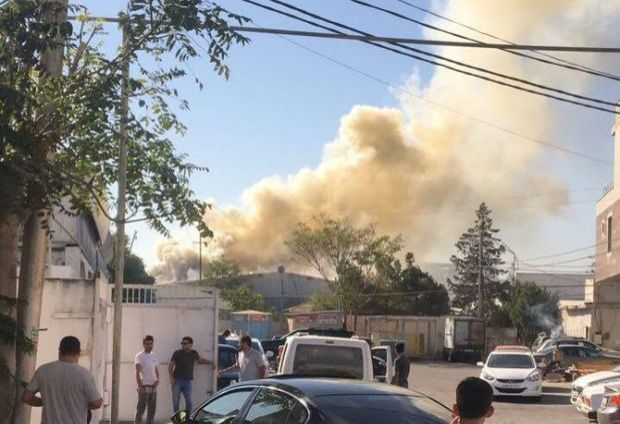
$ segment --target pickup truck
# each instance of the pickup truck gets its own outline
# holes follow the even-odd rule
[[[349,338],[354,337],[354,332],[341,328],[333,328],[329,329],[319,328],[300,328],[290,332],[277,339],[271,340],[261,340],[261,343],[265,352],[271,351],[275,358],[279,353],[279,348],[285,344],[286,338],[300,333],[305,333],[309,335],[326,336],[330,337]]]

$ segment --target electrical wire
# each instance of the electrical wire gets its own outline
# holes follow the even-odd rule
[[[442,109],[469,120],[477,124],[485,126],[515,137],[553,149],[567,154],[585,159],[601,164],[613,167],[613,163],[590,155],[539,139],[533,138],[504,127],[467,114],[451,107],[423,97],[374,75],[334,58],[308,46],[282,35],[278,35],[278,37],[291,44],[299,48],[341,67],[375,82],[402,93],[410,97],[415,98],[438,108]]]
[[[603,111],[614,114],[620,114],[616,109],[609,109],[573,100],[502,81],[489,77],[431,60],[377,43],[365,40],[360,41],[391,52],[418,60],[490,82],[525,92],[592,109]],[[447,62],[452,64],[516,82],[571,97],[616,108],[617,103],[593,98],[569,92],[500,73],[454,60],[435,54],[393,42],[391,45],[410,51]],[[374,36],[371,34],[333,20],[326,18],[280,0],[269,0],[272,2],[308,16],[347,30],[353,31],[364,36]],[[241,0],[243,1],[308,24],[340,35],[346,35],[343,32],[280,10],[264,5],[253,0]]]
[[[539,51],[531,50],[534,53],[552,59],[557,62],[550,61],[537,57],[501,48],[510,53],[525,57],[548,64],[586,73],[593,75],[618,81],[620,81],[620,76],[615,75],[608,72],[602,71]],[[396,0],[410,7],[472,31],[499,41],[513,45],[517,44],[507,40],[496,36],[487,32],[482,31],[474,27],[441,15],[437,13],[411,3],[405,0]],[[451,33],[454,36],[470,40],[474,39]],[[422,22],[418,24],[434,29],[433,26]],[[437,27],[436,30],[444,32],[441,28]],[[450,33],[448,30],[446,33]]]

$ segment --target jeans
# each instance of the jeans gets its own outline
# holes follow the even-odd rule
[[[191,412],[192,410],[192,380],[184,379],[180,378],[176,378],[172,390],[172,396],[174,413],[180,410],[179,406],[181,393],[182,393],[185,400],[185,406],[184,410]]]
[[[157,394],[155,386],[144,386],[145,392],[141,394],[138,394],[138,402],[136,410],[136,414],[134,424],[141,424],[145,409],[147,413],[146,424],[152,424],[153,422],[156,410]]]

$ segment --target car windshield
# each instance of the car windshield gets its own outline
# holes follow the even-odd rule
[[[237,361],[237,355],[234,349],[219,349],[218,354],[218,365],[219,369],[227,368],[233,366]]]
[[[299,344],[296,349],[293,366],[293,373],[297,375],[310,376],[328,376],[344,378],[361,379],[364,377],[364,366],[362,349],[358,347],[352,347],[328,345],[309,345]]]
[[[492,368],[521,368],[526,369],[535,367],[534,363],[531,357],[527,355],[513,354],[492,354],[489,358],[487,363],[487,367]]]
[[[419,396],[385,395],[331,395],[312,398],[329,419],[330,424],[345,424],[352,423],[361,424],[388,423],[411,424],[432,424],[449,422],[451,416],[449,410],[441,405],[427,398]]]

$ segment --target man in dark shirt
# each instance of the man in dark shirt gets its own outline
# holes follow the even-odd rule
[[[197,351],[193,350],[193,339],[190,337],[183,337],[181,344],[182,348],[174,352],[170,360],[169,369],[170,380],[172,388],[173,412],[179,411],[180,396],[183,394],[185,402],[185,410],[192,412],[192,384],[194,367],[194,363],[214,365],[211,361],[200,357]]]
[[[218,343],[221,344],[225,344],[226,342],[226,338],[230,336],[231,334],[230,330],[226,329],[223,333],[218,336]]]
[[[408,357],[404,354],[405,347],[403,343],[396,343],[395,350],[398,355],[394,362],[394,370],[395,372],[391,382],[393,385],[397,385],[401,387],[408,388],[408,378],[410,371],[410,361]]]

